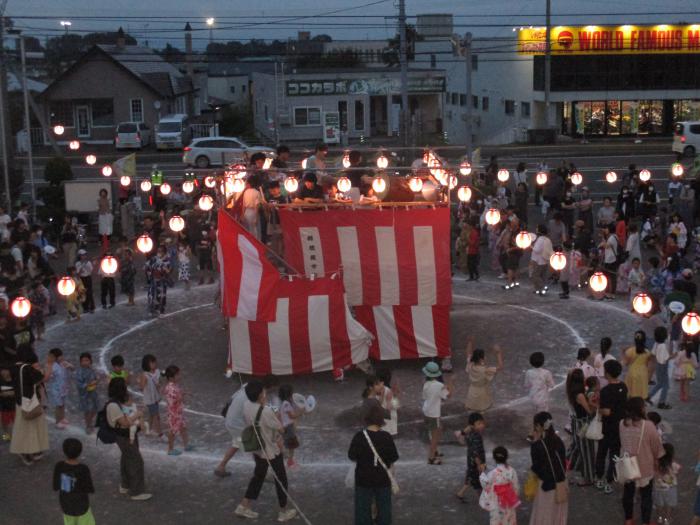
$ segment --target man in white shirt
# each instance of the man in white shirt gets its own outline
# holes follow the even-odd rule
[[[652,351],[656,364],[655,370],[656,376],[656,383],[649,392],[646,401],[653,406],[652,400],[657,393],[660,392],[659,400],[657,406],[660,409],[669,409],[672,407],[666,402],[669,389],[669,363],[677,354],[673,353],[669,350],[668,339],[668,332],[665,326],[659,326],[654,331],[654,338],[655,342]]]
[[[441,460],[438,454],[437,448],[442,434],[441,422],[440,422],[442,402],[451,396],[453,388],[450,382],[446,384],[439,380],[442,373],[438,364],[433,361],[429,361],[422,370],[427,379],[424,384],[423,389],[423,412],[430,436],[430,442],[428,460],[428,464],[441,464]]]
[[[612,226],[607,226],[603,227],[603,240],[598,247],[604,251],[604,266],[605,272],[608,282],[608,286],[604,298],[611,300],[615,299],[617,267],[617,255],[620,248],[616,235],[613,232]]]
[[[6,212],[5,208],[0,206],[0,241],[4,242],[8,242],[10,239],[10,232],[8,227],[12,220],[10,216]]]
[[[551,255],[553,254],[553,250],[552,243],[548,236],[548,229],[543,223],[537,226],[537,238],[533,244],[531,256],[532,274],[532,280],[534,291],[537,295],[546,295],[547,287],[545,283],[548,277],[549,268]]]
[[[277,521],[282,522],[288,521],[296,517],[297,511],[293,508],[287,508],[287,477],[282,453],[278,444],[283,428],[279,419],[272,409],[266,405],[266,393],[262,382],[253,379],[244,388],[246,398],[243,403],[243,414],[246,425],[255,428],[260,442],[261,448],[253,453],[255,468],[253,476],[249,483],[245,496],[235,510],[235,515],[256,520],[259,514],[251,509],[251,502],[257,499],[264,482],[269,466],[273,468],[277,495],[280,508]]]
[[[315,171],[318,179],[321,180],[321,177],[325,175],[326,163],[326,159],[328,152],[328,145],[321,143],[316,146],[314,154],[307,159],[306,167],[306,171]]]

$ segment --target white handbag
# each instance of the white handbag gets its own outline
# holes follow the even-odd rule
[[[635,456],[631,456],[626,452],[620,457],[614,457],[615,467],[615,480],[619,483],[623,484],[641,479],[641,474],[637,457],[640,451],[645,427],[643,420],[638,447]]]
[[[23,377],[23,368],[29,365],[23,365],[20,369],[19,373],[20,377],[21,414],[24,420],[32,420],[42,415],[43,411],[39,398],[37,394],[36,387],[34,387],[32,397],[28,398],[24,396]]]
[[[600,415],[596,412],[595,416],[589,423],[586,430],[585,437],[586,439],[598,441],[603,439],[602,422]]]
[[[344,483],[346,488],[351,489],[355,489],[355,476],[356,466],[353,462],[350,466],[348,471],[345,477]]]

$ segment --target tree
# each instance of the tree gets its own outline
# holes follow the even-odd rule
[[[180,63],[184,61],[185,57],[185,53],[178,48],[175,47],[168,43],[165,48],[156,51],[165,61],[173,63]]]
[[[100,32],[98,33],[90,33],[83,36],[72,33],[65,34],[49,39],[46,45],[45,54],[49,75],[54,78],[56,77],[70,65],[76,61],[88,50],[94,45],[99,44],[116,44],[117,40],[117,32]],[[135,45],[136,41],[132,36],[125,34],[124,36],[126,45]]]
[[[297,67],[301,69],[325,69],[352,68],[361,65],[357,52],[351,49],[332,51],[323,55],[301,55],[297,61]]]
[[[44,205],[37,210],[40,219],[47,221],[52,217],[57,224],[62,224],[63,217],[65,213],[65,196],[63,182],[74,179],[71,167],[66,159],[59,157],[54,157],[46,163],[44,171],[44,178],[49,184],[38,189],[38,197],[43,201]]]
[[[252,109],[248,106],[228,106],[221,111],[221,119],[219,123],[219,131],[222,136],[254,136],[254,126]]]
[[[383,60],[386,65],[392,67],[398,66],[400,63],[400,35],[396,34],[395,38],[389,39],[388,48],[383,54]],[[414,59],[415,55],[415,42],[423,40],[423,38],[417,31],[413,25],[407,23],[406,30],[407,54],[407,60],[410,61]]]
[[[310,39],[313,41],[327,43],[332,42],[332,37],[326,34],[321,34],[315,36]]]

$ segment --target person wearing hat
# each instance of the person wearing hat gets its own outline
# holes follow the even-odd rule
[[[451,380],[443,384],[441,379],[442,373],[438,364],[434,361],[430,361],[421,369],[426,378],[423,388],[423,404],[422,408],[430,439],[428,459],[428,464],[433,465],[438,465],[442,464],[441,455],[438,451],[438,446],[442,433],[442,429],[440,421],[442,402],[450,397],[453,391],[453,385]]]
[[[322,203],[324,200],[323,190],[317,183],[317,177],[315,173],[311,172],[307,172],[304,176],[302,185],[299,189],[294,200],[295,203]]]

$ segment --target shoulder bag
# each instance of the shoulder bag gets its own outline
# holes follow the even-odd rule
[[[23,371],[26,366],[30,366],[25,364],[20,369],[19,376],[20,374],[20,386],[21,408],[21,414],[24,420],[32,420],[37,418],[43,414],[43,410],[37,393],[36,384],[33,388],[33,394],[31,398],[24,397],[23,378]]]
[[[392,493],[394,495],[398,495],[400,491],[399,486],[392,471],[385,464],[382,459],[377,452],[366,430],[364,430],[363,433],[375,457],[375,461],[379,463],[383,468],[386,472],[390,480]]]
[[[588,424],[585,434],[586,439],[598,441],[603,439],[602,420],[599,413],[597,411],[596,414],[592,420]]]
[[[241,434],[241,440],[244,452],[254,452],[262,450],[263,443],[262,442],[262,437],[260,434],[260,428],[259,424],[262,413],[264,407],[261,404],[253,424],[245,428]]]
[[[560,504],[568,502],[569,487],[566,478],[566,470],[562,464],[559,455],[556,455],[565,477],[565,481],[556,481],[556,473],[550,455],[543,438],[541,442],[545,450],[555,484],[555,503]]]
[[[613,458],[615,465],[615,480],[622,484],[640,479],[641,479],[641,474],[637,457],[639,454],[644,434],[645,427],[644,420],[642,420],[642,427],[636,454],[632,457],[626,452],[620,456],[617,456]]]

